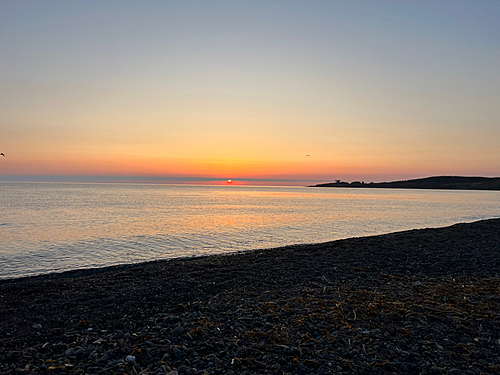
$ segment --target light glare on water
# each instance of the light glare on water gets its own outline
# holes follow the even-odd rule
[[[285,187],[202,186],[33,183],[0,183],[0,278],[18,277],[50,272],[178,257],[185,257],[280,246],[299,243],[315,243],[356,236],[363,236],[424,227],[436,227],[500,216],[500,191],[470,191],[310,188]]]

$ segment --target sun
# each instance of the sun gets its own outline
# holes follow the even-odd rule
[[[228,184],[232,184],[230,183],[234,182],[230,179],[228,179],[227,182]]]

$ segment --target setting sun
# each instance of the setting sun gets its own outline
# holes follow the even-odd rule
[[[55,2],[2,2],[0,25],[10,34],[2,39],[2,72],[0,76],[1,134],[0,177],[1,181],[133,181],[189,184],[303,186],[340,180],[381,182],[433,176],[499,176],[500,168],[497,151],[500,138],[498,99],[500,95],[497,70],[497,1],[460,2],[441,0],[435,9],[416,2],[335,2],[320,0],[313,8],[306,1],[277,7],[273,2],[241,2],[229,7],[223,2],[137,2],[113,3],[100,7],[73,2],[61,10]],[[408,16],[417,14],[415,22],[408,22]],[[76,13],[79,22],[69,28]],[[232,175],[236,180],[223,179]]]

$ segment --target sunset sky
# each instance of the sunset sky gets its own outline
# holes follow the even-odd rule
[[[150,178],[154,181],[219,183],[231,178],[236,183],[303,184],[343,180],[383,181],[440,175],[469,175],[500,176],[500,0],[365,1],[257,1],[8,1],[0,0],[0,153],[0,180],[68,178],[133,179]]]

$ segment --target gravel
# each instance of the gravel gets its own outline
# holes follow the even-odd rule
[[[379,236],[348,239],[321,244],[289,246],[284,248],[249,251],[243,253],[66,272],[35,277],[0,281],[0,374],[13,374],[233,374],[500,374],[500,218],[442,228],[407,231]]]

